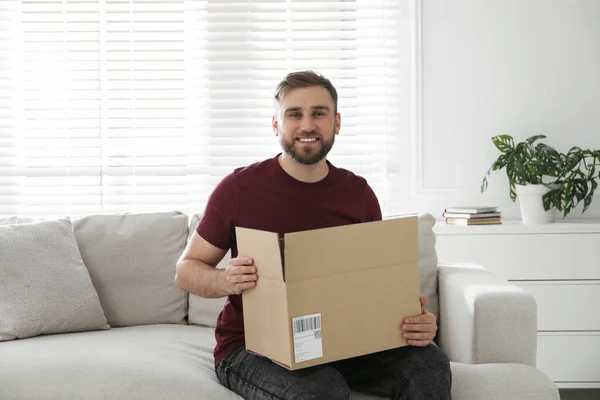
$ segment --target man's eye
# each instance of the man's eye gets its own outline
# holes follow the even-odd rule
[[[313,115],[318,116],[324,116],[327,115],[323,112],[317,112]]]
[[[298,113],[291,113],[290,112],[289,117],[294,118],[296,118],[300,116],[300,114]]]

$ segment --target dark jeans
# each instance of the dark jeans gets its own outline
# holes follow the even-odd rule
[[[310,399],[321,400],[349,399],[350,390],[366,393],[385,398],[403,400],[451,400],[451,384],[452,380],[448,358],[437,345],[431,344],[426,347],[405,346],[400,348],[293,371],[289,371],[266,358],[249,353],[242,347],[235,349],[220,362],[216,369],[216,374],[223,385],[248,400],[306,400]]]

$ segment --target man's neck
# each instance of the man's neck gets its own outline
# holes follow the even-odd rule
[[[306,165],[296,162],[286,153],[283,153],[278,157],[278,161],[283,170],[290,176],[299,181],[307,183],[314,183],[323,180],[328,175],[329,169],[325,158],[317,163],[312,165]]]

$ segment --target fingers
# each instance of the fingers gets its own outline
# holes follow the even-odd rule
[[[428,312],[425,313],[420,315],[407,318],[404,320],[404,324],[431,324],[436,323],[436,319],[435,315]]]
[[[231,273],[227,275],[226,280],[229,284],[234,284],[257,281],[258,277],[256,274],[246,273]]]
[[[433,339],[437,331],[436,316],[425,311],[423,314],[407,318],[405,320],[401,327],[402,332],[402,336],[407,342],[410,345],[422,347],[427,346]],[[423,295],[421,303],[426,304],[426,297],[424,302],[423,300]]]
[[[421,313],[422,315],[427,313],[427,311],[425,309],[425,305],[427,304],[427,300],[428,300],[427,296],[420,296],[421,309]]]
[[[407,340],[407,344],[418,347],[425,347],[431,343],[431,340]]]
[[[401,336],[405,339],[412,340],[431,340],[433,339],[433,335],[431,333],[427,332],[406,332]]]
[[[253,264],[254,260],[248,257],[237,257],[232,259],[228,262],[228,266],[225,271],[225,280],[228,287],[228,292],[231,294],[240,294],[245,290],[255,287],[258,277],[256,268]]]
[[[253,265],[254,262],[252,258],[246,257],[237,257],[229,260],[228,265],[231,266],[245,266],[243,265],[249,266]]]
[[[434,331],[435,325],[431,324],[406,324],[402,326],[402,331],[409,332],[429,332]]]
[[[227,268],[227,269],[231,275],[248,274],[252,274],[256,273],[256,267],[254,266],[235,266],[233,267],[231,266]]]
[[[227,277],[227,284],[229,288],[228,291],[230,294],[234,294],[239,295],[245,290],[253,288],[256,286],[258,277],[257,275],[247,274],[242,275],[232,275]]]
[[[403,332],[402,338],[406,340],[407,344],[420,347],[427,346],[432,341],[435,336],[435,332],[424,331],[426,332]]]
[[[245,290],[252,288],[256,286],[256,282],[255,281],[253,282],[249,282],[241,283],[237,284],[235,288],[236,288],[237,291],[236,294],[240,294]]]

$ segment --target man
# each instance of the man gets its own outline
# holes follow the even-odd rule
[[[341,118],[337,110],[337,93],[330,81],[318,74],[310,71],[289,74],[278,86],[276,93],[276,114],[272,120],[273,131],[279,138],[283,152],[273,158],[238,169],[223,179],[211,195],[202,219],[177,265],[176,281],[180,288],[203,297],[229,297],[219,317],[215,333],[217,344],[214,352],[216,373],[223,385],[247,399],[348,399],[351,389],[391,399],[450,399],[451,374],[447,357],[432,341],[437,330],[436,317],[422,309],[421,315],[409,318],[398,328],[409,346],[295,371],[290,371],[263,357],[248,353],[245,349],[241,292],[256,286],[258,278],[253,260],[237,253],[235,226],[285,233],[378,220],[382,218],[377,198],[365,180],[346,170],[333,166],[326,158],[340,129]],[[225,270],[214,269],[231,247],[232,258]],[[421,300],[422,307],[426,301],[424,296]]]

